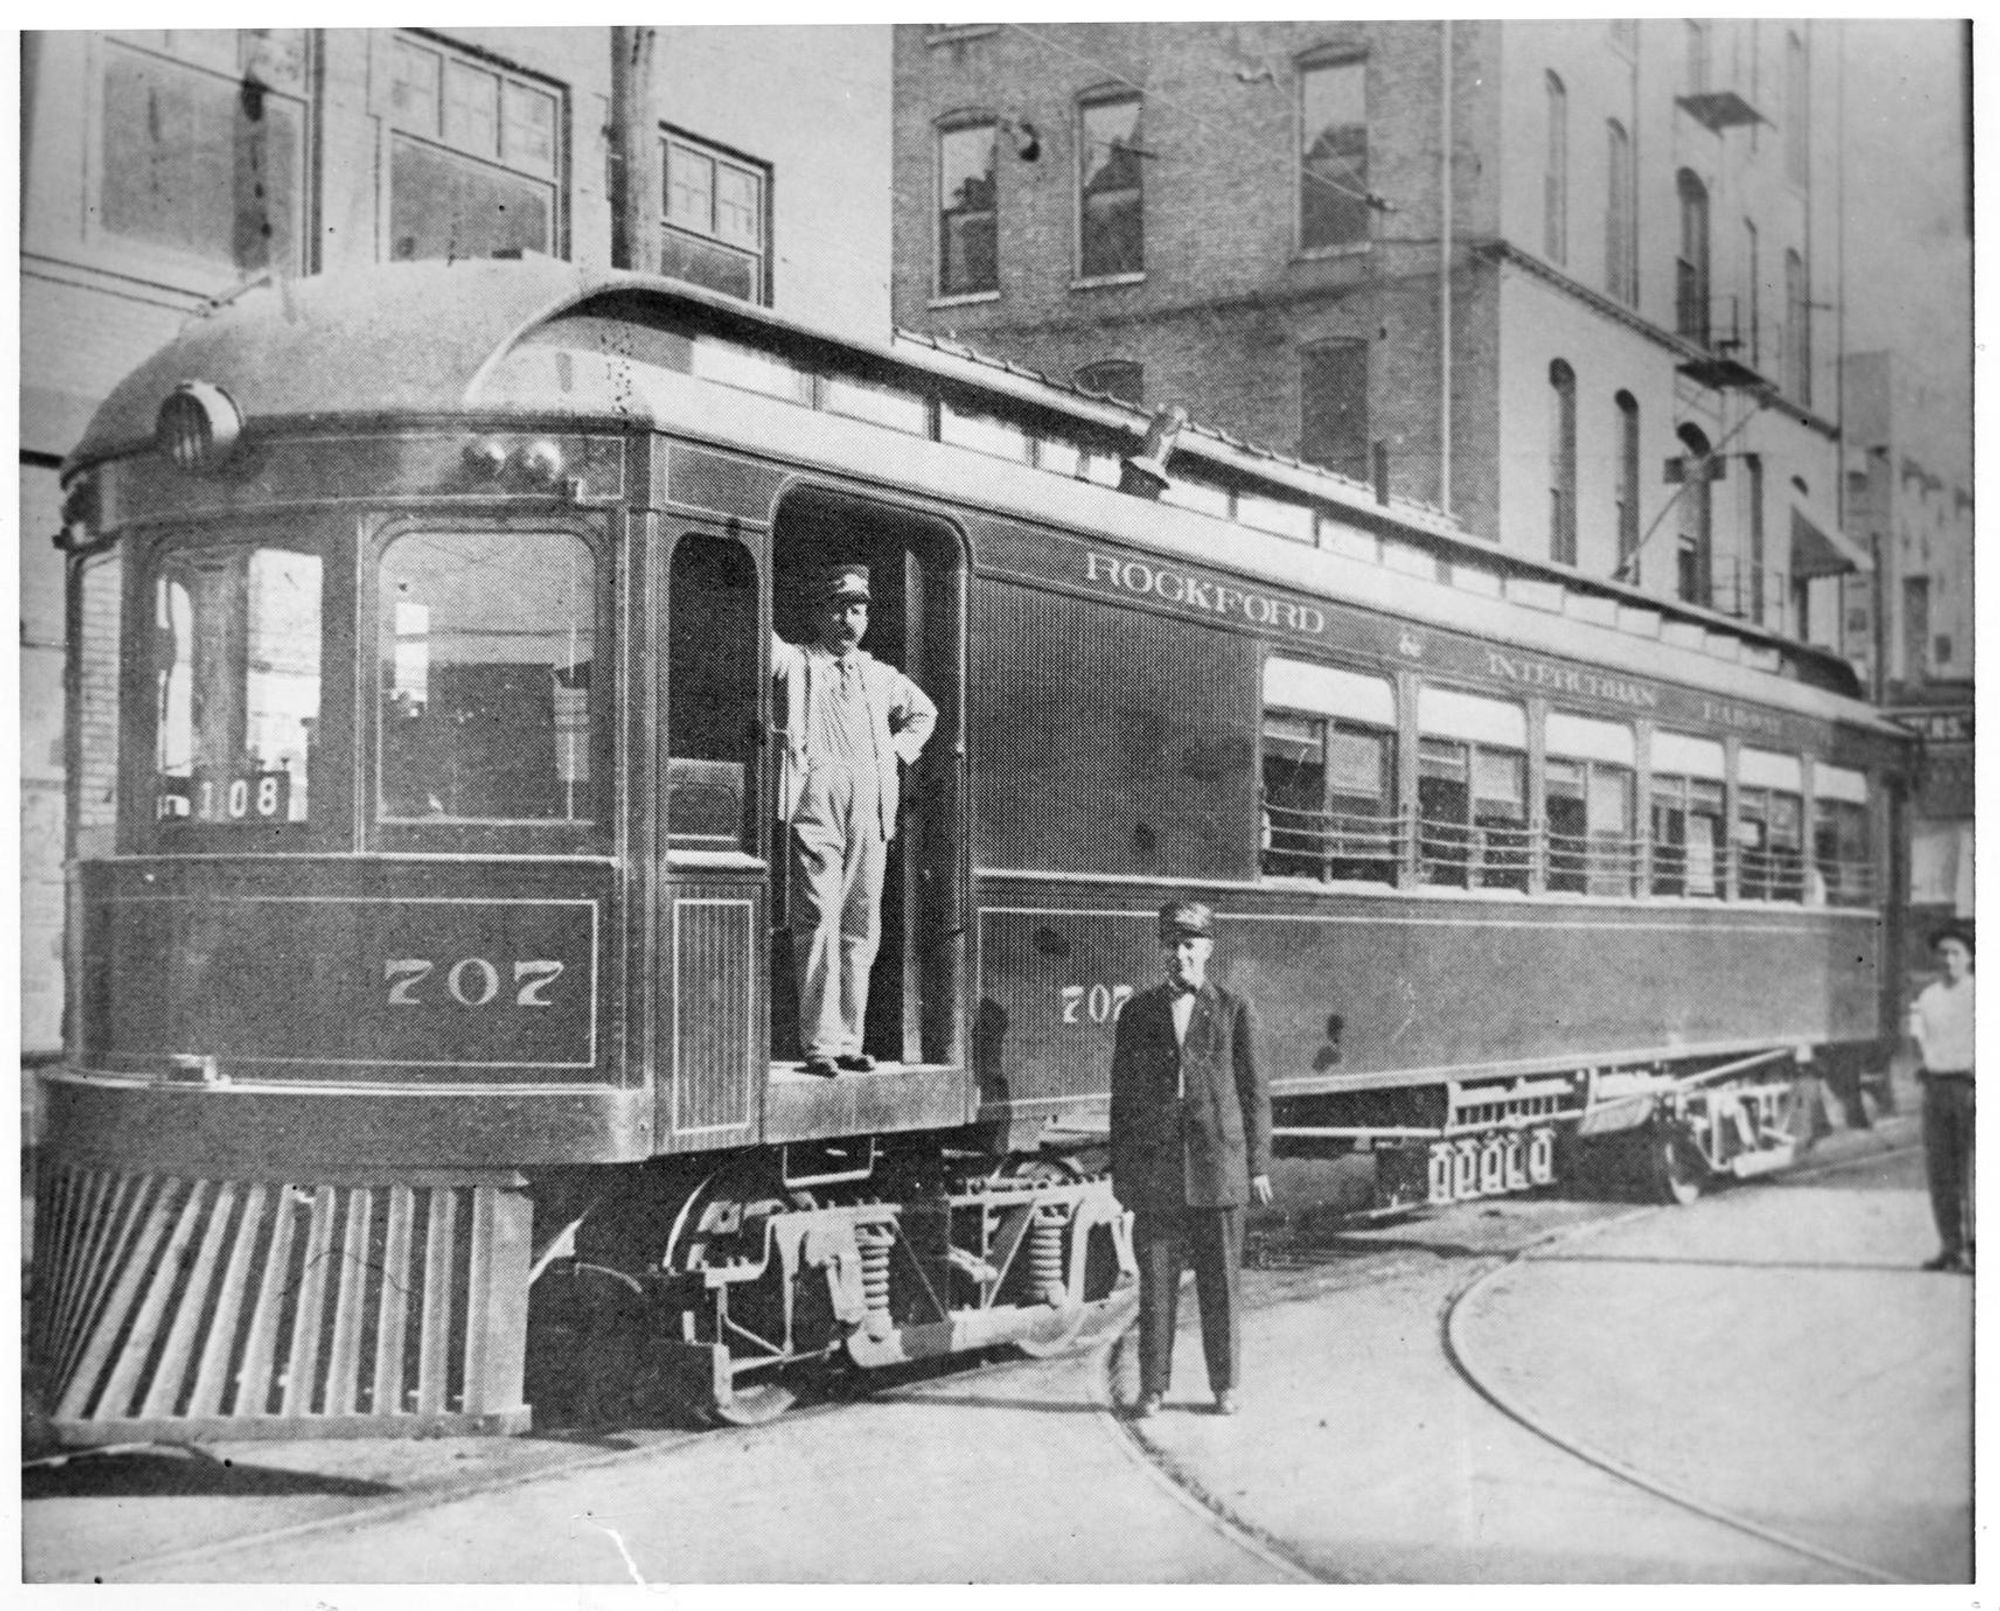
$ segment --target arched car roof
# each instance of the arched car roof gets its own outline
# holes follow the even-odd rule
[[[460,409],[484,365],[522,333],[614,276],[596,275],[556,259],[400,263],[256,286],[211,312],[198,316],[114,388],[65,462],[64,473],[151,442],[160,402],[183,381],[203,380],[225,391],[249,421],[278,417]]]

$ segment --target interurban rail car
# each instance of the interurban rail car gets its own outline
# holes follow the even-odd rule
[[[641,1368],[701,1411],[737,1421],[774,1413],[813,1361],[877,1364],[989,1343],[1053,1349],[1123,1312],[1130,1247],[1101,1149],[1114,1018],[1157,969],[1152,913],[1168,894],[1194,892],[1220,910],[1219,972],[1254,1001],[1283,1146],[1371,1152],[1384,1203],[1441,1202],[1544,1185],[1593,1148],[1615,1151],[1671,1195],[1785,1162],[1801,1071],[1863,1067],[1890,1031],[1907,747],[1836,660],[1747,624],[1495,548],[1433,509],[922,337],[861,345],[683,285],[535,260],[400,266],[256,288],[197,319],[112,393],[66,466],[72,843],[67,1054],[46,1083],[31,1344],[56,1429],[73,1440],[523,1428],[530,1292],[607,1292],[647,1333]],[[796,1062],[769,638],[801,636],[800,581],[834,559],[871,567],[874,651],[919,682],[940,716],[904,793],[866,1032],[874,1072],[813,1079]]]

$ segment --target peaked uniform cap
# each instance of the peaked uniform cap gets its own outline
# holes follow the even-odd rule
[[[1183,937],[1214,938],[1214,913],[1210,907],[1198,901],[1174,898],[1163,905],[1158,913],[1158,927],[1160,936],[1164,941]]]
[[[872,600],[868,567],[856,564],[841,564],[828,567],[819,578],[815,596],[821,602],[832,602],[849,599]]]

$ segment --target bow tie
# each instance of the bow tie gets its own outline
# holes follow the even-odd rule
[[[1198,994],[1199,987],[1182,979],[1177,978],[1167,981],[1171,992],[1177,996]]]

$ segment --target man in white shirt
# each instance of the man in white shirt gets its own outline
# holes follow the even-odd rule
[[[1919,1050],[1924,1091],[1923,1131],[1929,1189],[1942,1247],[1923,1267],[1927,1270],[1972,1272],[1974,1259],[1974,1073],[1975,1027],[1974,940],[1970,929],[1950,923],[1932,935],[1932,950],[1945,976],[1922,990],[1911,1009],[1909,1031]]]
[[[888,844],[898,825],[898,764],[914,765],[935,723],[936,707],[908,677],[858,647],[868,625],[871,596],[867,567],[841,563],[820,575],[812,601],[815,642],[798,647],[773,635],[771,665],[787,720],[780,811],[788,826],[790,923],[800,1004],[799,1029],[807,1072],[828,1077],[875,1066],[863,1043],[870,974],[880,939],[880,906]]]

